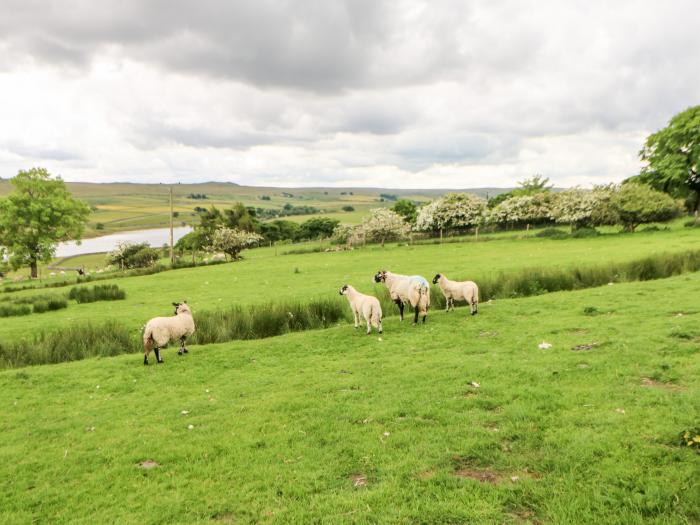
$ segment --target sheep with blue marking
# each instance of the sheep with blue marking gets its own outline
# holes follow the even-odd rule
[[[414,326],[418,321],[419,315],[422,315],[422,322],[425,323],[430,302],[430,289],[428,281],[423,277],[417,275],[409,276],[393,273],[389,271],[381,270],[375,274],[374,279],[375,283],[383,283],[389,291],[391,299],[396,303],[399,308],[401,321],[403,321],[404,315],[404,308],[407,303],[414,311]]]

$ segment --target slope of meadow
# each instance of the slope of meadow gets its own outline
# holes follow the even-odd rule
[[[494,277],[501,272],[513,272],[528,268],[550,268],[623,262],[662,252],[674,252],[699,248],[700,230],[683,228],[678,230],[602,236],[596,238],[557,240],[532,238],[495,240],[487,242],[467,242],[439,245],[368,247],[354,251],[275,256],[274,249],[266,248],[246,251],[244,261],[224,265],[176,270],[148,276],[115,279],[100,282],[117,284],[127,292],[127,300],[116,303],[71,304],[68,309],[23,317],[8,318],[0,321],[0,339],[9,340],[28,335],[41,328],[61,328],[75,322],[117,320],[138,331],[153,315],[171,315],[170,302],[186,299],[195,312],[233,305],[243,305],[289,299],[307,300],[336,294],[341,284],[350,283],[361,291],[370,292],[374,289],[371,276],[381,268],[409,274],[422,274],[429,278],[439,271],[453,278],[469,278],[475,280]],[[35,294],[61,294],[65,289],[57,288],[1,294],[0,300]]]
[[[700,409],[700,332],[698,328],[700,273],[649,282],[624,284],[484,304],[478,317],[468,317],[464,308],[450,314],[434,313],[424,327],[387,319],[384,337],[362,335],[347,325],[262,340],[192,347],[189,356],[177,358],[173,349],[165,351],[165,365],[143,367],[138,355],[0,371],[0,419],[3,425],[0,458],[0,523],[520,523],[697,523],[700,518],[699,454],[678,444],[679,432],[697,426]],[[320,257],[310,259],[299,279],[308,281],[312,259],[329,288],[338,282]],[[222,270],[254,272],[264,261],[253,259]],[[267,290],[260,272],[255,283],[242,290]],[[426,264],[415,249],[405,263]],[[442,260],[457,270],[462,257]],[[336,268],[334,274],[349,272],[349,265]],[[541,341],[552,343],[549,349],[537,348]],[[357,270],[366,280],[367,267]],[[173,271],[164,277],[188,275]]]

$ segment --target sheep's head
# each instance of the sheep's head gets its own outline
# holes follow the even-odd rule
[[[341,295],[345,295],[346,294],[348,289],[348,285],[346,284],[344,285],[343,285],[339,291],[340,296]]]
[[[437,284],[438,282],[442,277],[442,275],[438,273],[439,274],[436,274],[432,281],[434,283],[432,284]]]
[[[182,303],[175,303],[173,302],[172,304],[175,308],[174,316],[182,313],[190,313],[191,315],[191,312],[186,302],[186,301]]]
[[[376,274],[375,273],[374,280],[376,283],[385,282],[386,278],[387,272],[383,270],[379,270]]]

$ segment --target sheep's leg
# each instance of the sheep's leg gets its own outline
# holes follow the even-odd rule
[[[161,359],[160,354],[159,347],[158,349],[157,347],[153,349],[155,354],[156,358],[158,364],[162,364],[164,361]]]
[[[400,320],[403,321],[404,319],[404,305],[401,299],[396,299],[395,302],[399,308],[400,314]]]
[[[178,350],[178,355],[181,355],[185,353],[188,353],[188,351],[185,346],[185,340],[186,338],[184,336],[180,338],[181,346],[179,352]]]
[[[451,301],[450,297],[446,297],[446,305],[445,312],[448,313],[450,309],[450,301]]]
[[[367,335],[369,335],[371,334],[371,330],[370,317],[368,317],[366,318],[367,328]]]
[[[144,353],[144,363],[142,364],[146,365],[144,366],[149,365],[148,356],[149,351],[148,353],[148,351]]]
[[[353,310],[354,320],[354,328],[357,329],[359,325],[359,323],[358,314],[356,310]]]
[[[474,302],[472,302],[471,305],[471,314],[472,316],[477,314],[478,312],[478,303]]]
[[[418,320],[419,312],[419,308],[417,304],[414,309],[414,313],[415,313],[414,317],[414,321],[413,323],[414,325],[417,324]]]
[[[383,333],[382,322],[380,318],[378,328],[379,335]]]

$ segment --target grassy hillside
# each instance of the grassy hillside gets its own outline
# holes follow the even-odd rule
[[[170,315],[170,302],[186,299],[195,311],[212,310],[233,304],[242,305],[288,299],[307,300],[336,294],[341,284],[348,283],[365,292],[373,291],[372,275],[381,268],[409,274],[422,274],[429,278],[439,271],[450,277],[462,277],[477,280],[495,276],[501,272],[515,272],[524,268],[555,267],[588,264],[592,265],[627,261],[660,252],[673,252],[697,248],[700,240],[700,231],[696,229],[601,236],[596,238],[557,240],[531,238],[457,243],[440,245],[369,247],[356,251],[277,256],[271,247],[247,251],[245,261],[217,266],[176,270],[145,277],[135,277],[101,281],[105,283],[115,282],[127,292],[127,299],[118,303],[72,304],[65,310],[1,320],[0,325],[0,339],[11,340],[33,333],[39,328],[61,328],[77,322],[116,319],[137,331],[154,315]],[[61,293],[63,289],[43,289],[0,295],[0,300],[39,294]]]
[[[402,190],[371,188],[285,188],[242,186],[230,183],[215,183],[173,185],[174,201],[174,211],[179,212],[174,224],[179,225],[197,224],[198,218],[194,208],[215,206],[225,208],[239,201],[248,206],[281,210],[287,203],[296,206],[312,206],[323,211],[323,215],[331,216],[349,224],[358,223],[369,209],[392,205],[390,201],[380,202],[382,192],[424,203],[450,190]],[[169,224],[169,185],[156,184],[104,183],[67,183],[71,192],[95,208],[91,215],[87,236],[92,236],[120,231],[165,227]],[[497,194],[508,190],[495,188],[465,190],[484,196]],[[0,197],[12,190],[8,180],[0,180]],[[300,221],[307,219],[307,216],[290,216],[290,220]],[[192,199],[188,195],[206,195],[207,199]],[[341,210],[345,206],[351,206],[356,210],[348,212]],[[96,230],[97,223],[102,224],[102,229]]]
[[[678,444],[678,433],[698,425],[700,409],[700,333],[698,329],[700,274],[485,304],[474,319],[463,308],[452,314],[434,313],[426,326],[401,325],[395,317],[386,321],[384,337],[360,335],[348,325],[257,341],[195,347],[183,359],[166,350],[164,365],[144,367],[135,355],[0,372],[0,416],[4,433],[0,449],[0,523],[584,523],[697,523],[700,519],[699,454]],[[323,256],[308,258],[297,289],[321,276],[332,289],[351,265],[330,271]],[[249,301],[247,289],[270,290],[264,283],[273,276],[259,274],[254,284],[234,280],[231,288]],[[409,267],[422,267],[421,250],[397,252]],[[135,282],[129,285],[141,301],[160,301],[160,294],[137,291]],[[462,254],[444,261],[455,268],[476,258]],[[511,256],[528,261],[542,256],[533,251]],[[246,262],[225,269],[244,272]],[[657,237],[639,237],[634,240],[658,243]],[[126,315],[134,303],[111,314]],[[553,344],[548,350],[537,347],[542,340]],[[570,258],[583,253],[568,246]],[[633,249],[624,243],[617,253]]]

